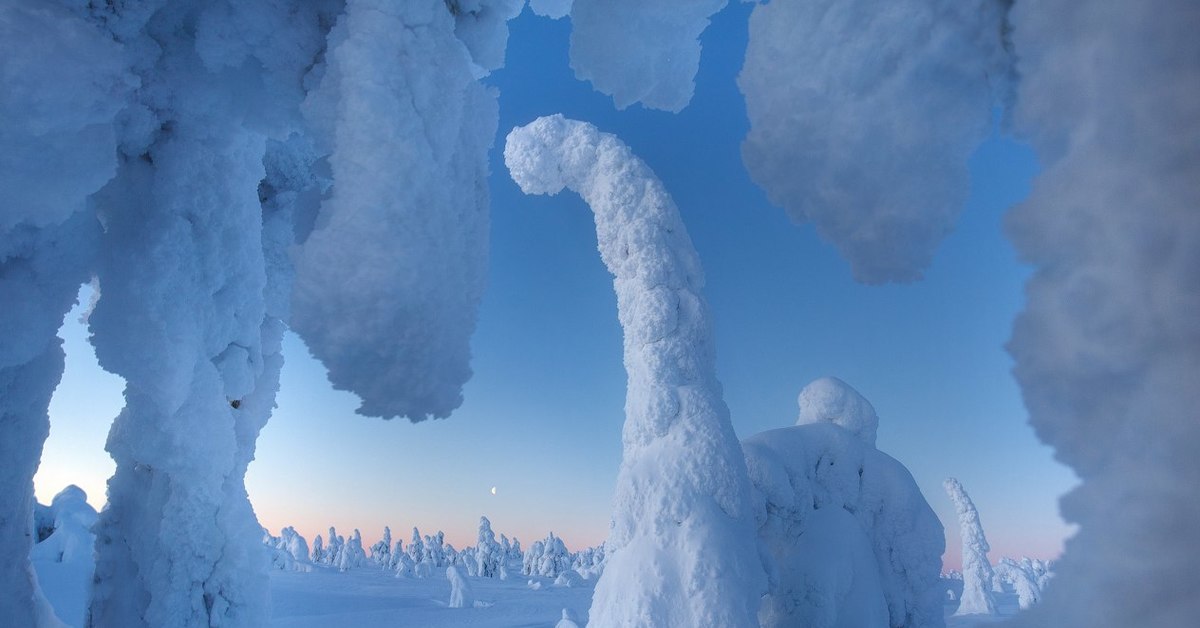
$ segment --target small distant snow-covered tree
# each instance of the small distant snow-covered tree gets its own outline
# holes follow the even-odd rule
[[[478,543],[475,549],[476,574],[481,577],[498,577],[501,565],[504,556],[501,545],[496,542],[495,534],[487,517],[480,517],[478,536]]]
[[[987,558],[987,553],[990,549],[983,530],[976,507],[958,480],[949,477],[944,483],[944,488],[955,505],[958,516],[962,541],[963,580],[964,584],[959,606],[956,615],[981,614],[992,615],[996,614],[996,607],[990,586],[994,577],[992,568]]]
[[[379,541],[370,547],[370,558],[373,563],[381,567],[386,568],[390,566],[391,560],[391,545],[392,547],[390,527],[385,526],[383,538]]]
[[[451,587],[451,593],[448,606],[451,608],[470,608],[474,606],[474,596],[470,585],[456,566],[452,565],[446,568],[446,575]]]

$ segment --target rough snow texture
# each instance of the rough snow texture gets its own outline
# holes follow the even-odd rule
[[[962,543],[963,587],[956,615],[984,614],[989,615],[996,615],[996,606],[992,590],[994,574],[987,556],[990,547],[986,539],[977,510],[969,496],[955,478],[947,478],[944,483],[944,488],[954,504],[958,518]]]
[[[833,421],[819,421],[763,432],[742,442],[754,490],[760,544],[771,560],[770,593],[763,600],[760,616],[763,626],[886,626],[915,628],[943,626],[943,590],[940,584],[941,556],[944,550],[944,529],[905,467],[854,432]],[[837,388],[844,396],[867,403],[853,389],[841,382]],[[830,390],[830,377],[810,384],[805,390]]]
[[[952,227],[968,193],[967,157],[989,135],[994,107],[1005,99],[1010,87],[1011,60],[1003,41],[1004,11],[1010,0],[813,0],[759,4],[751,15],[746,61],[738,81],[745,98],[751,128],[742,148],[746,168],[774,204],[783,207],[795,222],[809,222],[849,260],[855,279],[869,283],[917,280],[931,261],[935,248]]]
[[[32,543],[33,481],[49,426],[47,407],[62,374],[64,355],[56,332],[76,298],[80,284],[87,281],[100,229],[87,198],[113,177],[117,167],[117,136],[115,119],[136,82],[125,68],[119,46],[81,15],[60,3],[0,1],[0,171],[0,379],[0,535],[0,617],[13,625],[28,626],[53,622],[52,614],[41,613],[29,558]]]
[[[1195,494],[1200,482],[1200,384],[1200,141],[1200,40],[1195,33],[1200,4],[1175,0],[1083,3],[1050,0],[1016,3],[1011,16],[1021,78],[1014,125],[1038,152],[1043,168],[1028,199],[1008,216],[1008,231],[1019,254],[1036,269],[1026,288],[1027,302],[1008,344],[1033,428],[1082,481],[1062,502],[1063,518],[1079,525],[1039,606],[1028,615],[1029,626],[1190,626],[1200,615],[1200,503]]]
[[[754,523],[745,464],[715,375],[715,357],[699,261],[673,201],[654,174],[615,136],[599,132],[594,126],[556,116],[540,118],[509,133],[504,159],[514,180],[528,194],[556,194],[566,187],[578,193],[593,209],[601,258],[614,277],[619,319],[624,331],[624,361],[628,377],[623,459],[618,476],[605,572],[597,585],[589,622],[597,626],[756,626],[756,609],[765,585],[754,537]]]
[[[54,615],[68,625],[80,627],[85,625],[88,598],[94,571],[93,549],[95,537],[90,530],[97,518],[97,513],[87,502],[87,494],[81,489],[71,484],[56,495],[48,507],[38,504],[39,518],[37,544],[33,546],[29,557],[36,571],[38,582],[48,604],[52,605]],[[53,620],[43,614],[38,625],[53,625]]]
[[[835,423],[861,439],[869,446],[875,447],[878,424],[878,417],[874,408],[869,401],[842,380],[832,377],[821,377],[804,387],[798,396],[799,416],[796,424],[801,425],[825,422]]]
[[[305,102],[305,112],[314,129],[319,154],[327,154],[334,184],[316,219],[316,228],[296,257],[297,274],[291,322],[315,356],[324,363],[335,388],[355,392],[362,400],[359,413],[387,418],[405,416],[413,420],[446,416],[462,402],[461,389],[471,374],[469,344],[485,280],[488,228],[487,155],[497,124],[496,95],[475,81],[475,65],[467,46],[455,36],[456,20],[443,2],[350,0],[331,35],[319,85]]]
[[[536,14],[554,19],[558,19],[569,15],[571,12],[573,0],[529,0],[530,9]]]
[[[575,0],[571,10],[572,31],[570,49],[570,62],[577,78],[591,82],[595,89],[612,96],[617,108],[623,109],[636,102],[650,108],[678,112],[690,102],[701,55],[700,35],[707,27],[711,17],[727,4],[727,0],[663,0],[652,2],[641,0]],[[544,9],[561,11],[561,5]]]

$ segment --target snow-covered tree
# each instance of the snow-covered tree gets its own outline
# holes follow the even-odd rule
[[[380,567],[387,568],[391,567],[391,551],[392,545],[390,527],[385,526],[383,538],[371,546],[370,551],[370,558],[373,563]]]
[[[326,550],[325,550],[322,536],[319,533],[314,539],[311,551],[311,561],[315,564],[326,564]]]
[[[715,373],[715,357],[699,261],[672,199],[649,168],[613,135],[602,133],[589,124],[551,115],[510,131],[504,151],[505,163],[520,188],[528,194],[554,194],[569,187],[592,207],[601,257],[614,278],[619,318],[624,331],[624,361],[628,374],[624,451],[615,494],[607,567],[596,588],[589,620],[597,626],[658,625],[718,625],[730,628],[757,625],[757,607],[766,582],[756,546],[746,467]]]
[[[474,550],[475,574],[481,577],[498,577],[505,555],[500,544],[496,542],[495,534],[487,517],[481,515],[478,533],[478,542]]]
[[[955,506],[958,517],[962,542],[963,580],[963,590],[960,596],[960,603],[955,615],[981,614],[994,615],[997,611],[991,587],[994,576],[992,568],[987,557],[990,547],[986,539],[976,507],[957,479],[949,478],[944,481],[944,487]]]
[[[414,527],[407,552],[410,559],[414,564],[422,562],[425,558],[425,544],[416,526]]]
[[[800,412],[794,427],[771,430],[749,437],[742,443],[754,491],[760,545],[772,561],[770,593],[764,597],[759,617],[764,627],[803,625],[882,625],[911,628],[943,627],[943,591],[940,574],[945,532],[906,467],[874,447],[878,418],[872,405],[850,386],[834,378],[821,378],[806,386],[798,396]]]
[[[470,608],[474,606],[474,596],[473,591],[469,583],[456,566],[452,565],[446,568],[446,575],[451,587],[451,592],[448,606],[451,608]]]
[[[1032,570],[1010,558],[1006,557],[1000,559],[994,570],[996,580],[1011,586],[1013,591],[1017,594],[1019,609],[1026,610],[1038,604],[1041,600],[1041,590],[1037,583],[1035,575]]]

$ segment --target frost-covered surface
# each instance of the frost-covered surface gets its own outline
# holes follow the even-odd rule
[[[570,12],[572,25],[570,59],[577,78],[591,82],[598,91],[612,95],[617,108],[622,109],[636,102],[652,108],[678,112],[691,101],[701,54],[700,35],[707,28],[710,18],[727,4],[727,0],[663,0],[652,2],[641,0],[575,0]],[[561,11],[561,5],[539,9],[555,14]],[[555,4],[542,1],[540,5]]]
[[[1003,101],[1009,88],[1010,62],[1002,37],[1006,0],[813,0],[759,4],[753,11],[745,63],[738,81],[745,98],[751,128],[743,146],[743,159],[752,178],[797,222],[812,222],[821,236],[833,243],[850,263],[856,279],[870,283],[917,280],[928,265],[939,242],[949,232],[966,199],[968,188],[967,158],[990,133],[993,107]]]
[[[1051,0],[1016,3],[1011,17],[1021,79],[1015,116],[1016,127],[1034,146],[1044,167],[1028,199],[1009,216],[1008,231],[1020,255],[1036,269],[1028,284],[1026,308],[1017,321],[1009,347],[1033,428],[1082,481],[1062,502],[1063,518],[1079,525],[1040,604],[1028,615],[1028,626],[1172,626],[1192,625],[1200,615],[1200,503],[1195,494],[1200,482],[1200,385],[1200,176],[1200,115],[1195,103],[1200,96],[1200,41],[1193,26],[1200,22],[1200,4],[1170,0],[1086,3]]]
[[[462,402],[461,388],[470,376],[468,344],[484,285],[488,230],[487,155],[497,124],[496,95],[477,83],[471,52],[456,35],[456,21],[444,2],[351,0],[330,35],[325,63],[319,70],[319,86],[310,93],[303,109],[314,130],[318,153],[326,155],[334,183],[328,198],[322,202],[314,230],[296,257],[297,274],[292,323],[315,356],[325,364],[335,388],[353,391],[363,400],[359,413],[389,418],[403,415],[413,420],[446,416]],[[498,3],[462,0],[458,5],[483,6],[495,11]],[[463,25],[477,42],[485,34]]]
[[[984,533],[977,509],[970,498],[957,479],[949,478],[944,481],[944,488],[955,506],[962,540],[963,586],[957,615],[977,614],[996,614],[996,607],[992,592],[994,573],[987,556],[990,548]]]
[[[119,47],[78,13],[59,3],[2,2],[0,10],[0,174],[0,386],[0,540],[0,617],[14,625],[35,626],[36,590],[28,557],[32,543],[33,481],[49,426],[47,406],[63,372],[64,357],[56,331],[74,302],[80,284],[87,281],[100,229],[86,199],[114,176],[117,166],[115,118],[136,82],[125,69]]]
[[[614,277],[619,319],[624,331],[624,361],[628,377],[623,459],[618,476],[605,570],[598,582],[591,615],[596,626],[662,625],[739,627],[756,625],[758,599],[766,586],[754,538],[754,523],[745,464],[715,375],[715,353],[702,290],[703,278],[700,263],[673,201],[654,174],[614,135],[602,133],[589,124],[551,115],[511,131],[503,154],[512,177],[527,194],[556,194],[566,187],[578,193],[593,209],[601,258]]]
[[[571,11],[573,0],[529,0],[530,9],[537,14],[554,19],[558,19],[567,16]]]
[[[760,618],[763,626],[857,626],[934,627],[942,625],[944,591],[940,579],[944,529],[905,467],[862,437],[835,422],[818,420],[792,427],[767,431],[747,438],[742,442],[752,483],[760,543],[771,561],[769,594],[764,598]],[[870,407],[866,400],[843,382],[833,389],[828,377],[811,384],[805,390],[835,390]]]
[[[868,445],[875,447],[878,424],[878,417],[874,408],[867,399],[843,381],[834,377],[822,377],[810,383],[803,388],[798,396],[799,414],[796,424],[801,425],[828,422],[838,425],[860,438]]]

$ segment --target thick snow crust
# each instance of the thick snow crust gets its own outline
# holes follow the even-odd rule
[[[678,112],[690,102],[701,55],[700,35],[707,28],[710,18],[727,4],[727,0],[663,0],[652,2],[641,0],[575,0],[570,12],[572,25],[570,61],[578,79],[590,81],[596,90],[611,95],[617,108],[622,109],[638,102],[649,108]],[[557,6],[540,8],[554,15],[562,11],[561,2]]]
[[[833,421],[818,420],[792,427],[766,431],[742,441],[753,489],[759,539],[764,553],[770,558],[770,592],[763,600],[760,618],[763,625],[936,627],[943,625],[943,591],[940,585],[941,557],[944,550],[944,529],[905,467],[862,437]],[[870,404],[846,384],[824,377],[805,388],[805,392],[837,390],[847,399],[861,400],[868,409]]]
[[[1200,3],[1171,0],[1081,3],[1051,0],[1016,3],[1011,16],[1021,82],[1014,119],[1016,128],[1036,148],[1043,167],[1028,199],[1010,214],[1007,227],[1018,253],[1036,269],[1026,288],[1027,301],[1009,344],[1032,426],[1082,481],[1061,503],[1064,518],[1078,525],[1040,604],[1028,614],[1028,625],[1169,627],[1194,624],[1200,612],[1200,500],[1195,497],[1200,481],[1200,384],[1200,141],[1200,112],[1200,41],[1193,26],[1200,22]]]
[[[841,380],[833,377],[822,377],[805,386],[798,396],[799,414],[796,424],[800,425],[829,422],[840,426],[861,439],[871,447],[875,447],[878,424],[878,417],[874,408],[861,394]]]
[[[742,148],[746,168],[774,204],[783,207],[795,222],[812,222],[819,233],[838,248],[851,265],[856,280],[871,283],[918,280],[960,212],[968,193],[967,157],[990,133],[994,106],[1002,102],[1010,88],[1011,61],[1003,40],[1005,0],[810,0],[758,4],[751,16],[745,63],[738,81],[745,98],[751,128]]]
[[[556,194],[566,187],[580,194],[594,212],[600,255],[614,278],[619,318],[624,331],[624,361],[628,377],[623,459],[618,476],[605,570],[597,585],[590,621],[597,626],[753,626],[765,583],[756,545],[745,463],[716,379],[714,351],[699,260],[673,202],[655,175],[619,139],[588,124],[558,116],[542,117],[509,133],[504,153],[511,176],[527,194]]]
[[[976,507],[957,479],[949,478],[944,481],[944,488],[955,506],[962,540],[963,584],[957,615],[981,614],[990,615],[996,614],[996,603],[992,594],[995,575],[987,557],[990,547],[986,539]]]

